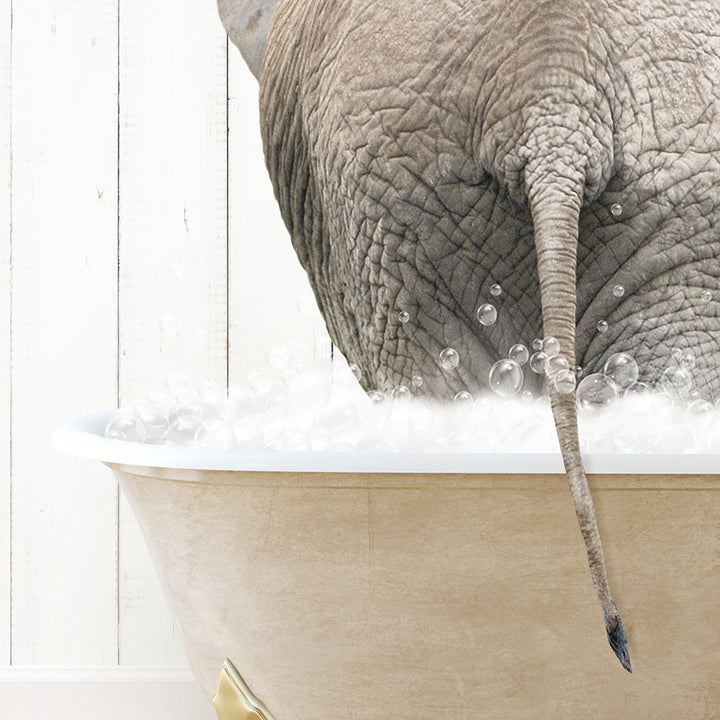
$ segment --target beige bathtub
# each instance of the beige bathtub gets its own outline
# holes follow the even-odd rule
[[[107,413],[70,423],[55,434],[57,448],[103,461],[113,470],[141,525],[181,629],[187,654],[199,683],[209,699],[214,694],[222,663],[229,658],[261,705],[258,714],[226,711],[224,718],[272,717],[276,720],[455,720],[698,719],[720,717],[720,456],[589,455],[585,458],[604,542],[609,577],[629,638],[633,675],[624,672],[607,644],[602,614],[593,591],[573,507],[558,455],[400,455],[240,453],[153,447],[102,439]]]

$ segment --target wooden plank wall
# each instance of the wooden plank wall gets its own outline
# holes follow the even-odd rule
[[[10,407],[11,397],[10,388],[10,265],[11,139],[10,87],[11,65],[11,0],[0,0],[0,665],[10,663],[10,583],[11,573],[10,512],[11,496],[10,473]]]
[[[116,403],[117,332],[111,319],[117,315],[116,255],[117,93],[116,7],[110,2],[90,4],[82,0],[41,3],[13,3],[12,38],[12,624],[12,661],[16,664],[102,664],[116,661],[116,580],[117,494],[101,468],[48,450],[53,429],[66,417]]]
[[[238,383],[263,361],[270,345],[298,340],[315,345],[318,356],[329,357],[329,342],[316,312],[297,314],[298,299],[309,294],[307,281],[295,258],[274,201],[262,159],[257,116],[257,84],[227,41],[212,0],[186,4],[173,2],[54,0],[40,4],[0,0],[0,72],[11,81],[0,86],[0,647],[0,664],[57,666],[108,665],[180,667],[187,663],[137,525],[107,470],[97,463],[64,456],[49,449],[50,432],[63,421],[89,412],[127,404],[162,388],[170,372],[192,373],[197,382]]]
[[[227,336],[226,40],[212,3],[200,2],[180,5],[174,0],[122,0],[120,18],[120,342],[123,352],[120,363],[120,402],[124,405],[162,387],[170,370],[176,370],[225,385]],[[166,666],[182,659],[179,640],[168,620],[165,603],[130,509],[123,500],[120,515],[120,662],[145,665],[155,660]],[[190,348],[185,340],[191,337],[197,340]]]

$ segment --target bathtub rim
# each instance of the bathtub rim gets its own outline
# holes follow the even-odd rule
[[[520,474],[565,474],[560,453],[420,453],[302,452],[214,450],[152,445],[105,438],[103,434],[107,422],[117,410],[112,409],[91,414],[68,421],[54,431],[51,445],[61,452],[114,465],[193,470],[312,473],[367,473]],[[587,474],[695,474],[720,475],[720,454],[584,453],[583,457]]]

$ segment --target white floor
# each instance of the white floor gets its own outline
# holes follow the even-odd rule
[[[66,669],[16,668],[0,668],[0,716],[5,720],[39,720],[44,717],[56,720],[156,720],[217,720],[213,707],[200,691],[188,671],[133,668]]]

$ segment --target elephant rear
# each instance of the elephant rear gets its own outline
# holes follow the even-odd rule
[[[720,205],[712,199],[720,177],[720,103],[702,91],[702,81],[720,78],[720,44],[706,32],[707,23],[720,23],[718,3],[701,2],[682,12],[663,2],[586,3],[570,0],[561,3],[509,2],[319,2],[281,2],[273,19],[260,77],[262,129],[268,167],[297,254],[308,274],[334,344],[361,369],[364,388],[389,392],[421,375],[420,393],[449,400],[460,390],[486,391],[489,369],[516,343],[551,335],[559,345],[554,376],[525,371],[521,389],[538,394],[546,382],[562,453],[610,643],[625,668],[630,669],[625,634],[608,586],[597,524],[579,448],[572,367],[596,370],[617,348],[632,352],[656,381],[665,362],[665,344],[686,334],[717,345],[720,314],[697,313],[675,322],[676,294],[667,284],[681,282],[690,256],[705,284],[719,267]],[[720,394],[720,369],[705,358],[701,379],[704,387]],[[658,324],[638,322],[648,304],[670,330],[660,337]],[[484,322],[477,310],[492,304],[498,321]],[[693,235],[677,239],[675,227],[692,220]],[[673,86],[667,68],[687,80],[684,87]],[[709,226],[697,228],[704,207]],[[451,364],[441,360],[448,349],[455,351]],[[652,62],[652,52],[668,56]]]

